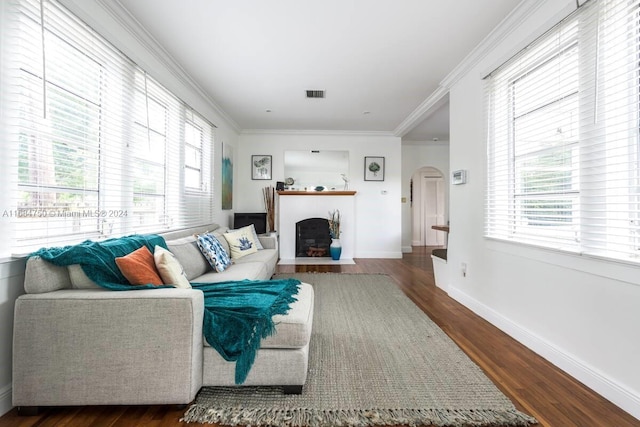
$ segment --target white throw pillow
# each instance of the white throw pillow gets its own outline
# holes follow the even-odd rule
[[[164,284],[169,284],[173,285],[177,288],[191,289],[192,288],[182,266],[173,253],[165,249],[160,246],[156,245],[154,249],[154,262],[161,278]]]
[[[258,249],[254,239],[254,231],[252,233],[253,225],[245,227],[223,234],[228,243],[231,251],[231,258],[238,259],[242,257],[258,251]]]
[[[236,229],[230,229],[226,231],[229,232],[243,230],[247,229],[251,232],[252,236],[252,240],[255,244],[256,248],[259,250],[263,250],[264,248],[261,243],[256,232],[254,224],[250,224],[250,225]]]
[[[264,249],[257,235],[254,224],[249,224],[251,225],[247,226],[251,230],[255,244],[258,250],[262,250]]]

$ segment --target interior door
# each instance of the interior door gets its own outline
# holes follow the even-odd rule
[[[423,225],[422,230],[424,237],[424,245],[429,246],[441,246],[445,244],[444,232],[430,228],[434,225],[444,225],[444,181],[442,177],[436,177],[428,175],[423,175],[422,180],[422,209],[421,207],[422,216],[421,221]]]

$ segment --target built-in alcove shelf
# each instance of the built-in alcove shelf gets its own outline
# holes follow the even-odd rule
[[[304,191],[286,190],[282,190],[277,192],[279,196],[352,196],[356,194],[356,191],[336,191],[332,190],[330,191]]]

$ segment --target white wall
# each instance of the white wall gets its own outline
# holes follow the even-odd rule
[[[635,416],[640,418],[640,332],[640,267],[487,240],[483,236],[486,150],[483,111],[483,74],[506,59],[534,35],[558,20],[558,13],[574,4],[573,0],[548,0],[541,3],[532,15],[518,25],[512,34],[503,38],[471,69],[452,85],[450,92],[450,159],[451,169],[468,169],[467,185],[450,186],[450,211],[449,262],[451,277],[448,290],[451,295],[519,340]],[[466,278],[459,273],[462,261],[468,265]]]
[[[236,147],[238,140],[237,125],[224,114],[211,99],[207,98],[193,82],[176,67],[160,48],[134,28],[129,27],[126,19],[118,19],[114,13],[105,9],[104,6],[117,7],[116,3],[76,0],[62,0],[70,9],[143,68],[162,84],[217,126],[213,160],[214,177],[213,188],[218,196],[221,190],[220,173],[222,142]],[[15,300],[23,292],[24,270],[24,260],[0,259],[0,416],[11,409],[11,361],[13,326],[13,308]],[[220,195],[216,201],[216,209],[212,221],[228,226],[229,211],[220,210]],[[0,2],[0,13],[8,2]],[[238,186],[234,178],[234,186]]]
[[[433,167],[439,170],[443,175],[445,183],[445,224],[448,219],[449,211],[449,184],[450,180],[449,165],[449,141],[402,141],[402,197],[406,197],[406,203],[402,203],[402,252],[412,252],[412,216],[410,198],[410,181],[414,173],[422,167]]]
[[[237,187],[235,198],[235,211],[264,212],[264,204],[262,198],[262,188],[270,185],[275,187],[277,181],[284,181],[284,168],[283,159],[285,150],[323,149],[328,150],[348,150],[350,154],[349,179],[349,189],[357,192],[355,198],[356,232],[354,258],[401,258],[401,149],[400,138],[377,135],[298,132],[284,132],[282,133],[241,133],[236,153]],[[273,181],[251,180],[250,160],[252,154],[273,155]],[[364,156],[385,156],[385,180],[381,182],[377,181],[364,181]]]

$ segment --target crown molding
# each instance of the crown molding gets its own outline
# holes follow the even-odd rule
[[[397,137],[393,132],[385,131],[359,131],[337,130],[304,130],[282,129],[245,129],[240,132],[241,135],[304,135],[327,136],[358,136],[381,137]]]
[[[524,0],[513,10],[440,82],[438,88],[407,117],[394,131],[394,135],[401,137],[408,133],[431,114],[431,109],[435,107],[444,97],[449,92],[450,88],[483,59],[486,55],[512,33],[530,16],[544,3],[539,0]]]
[[[513,10],[475,47],[441,82],[442,87],[449,89],[494,49],[501,43],[519,27],[534,13],[541,7],[544,2],[539,0],[524,0]]]
[[[209,105],[213,111],[229,124],[236,133],[240,133],[241,128],[215,101],[179,64],[125,7],[117,0],[93,0],[95,4],[112,18],[126,33],[132,37],[158,62],[170,72],[172,76],[184,86],[194,92]],[[65,5],[70,8],[86,22],[96,23],[90,12],[86,9],[87,5],[86,0],[61,0]],[[104,32],[111,33],[107,28],[101,27]]]
[[[393,132],[394,136],[402,137],[408,133],[424,120],[426,118],[434,112],[436,106],[439,106],[441,102],[448,95],[449,89],[442,86],[439,86],[436,90],[411,113]]]

